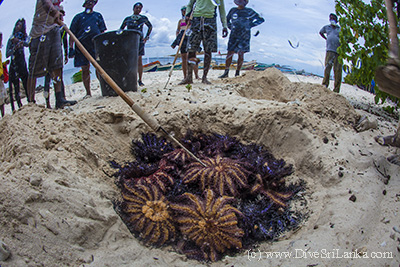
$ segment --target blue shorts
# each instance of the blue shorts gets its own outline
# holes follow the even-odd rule
[[[145,45],[143,41],[143,39],[141,39],[139,43],[139,56],[141,56],[145,55],[145,51],[144,49]]]
[[[90,62],[89,61],[82,53],[79,49],[80,48],[75,47],[75,51],[74,64],[75,67],[80,67],[84,66],[89,65]],[[91,45],[86,44],[82,44],[85,48],[94,59],[95,57],[95,50],[93,42],[92,43]]]
[[[232,31],[229,37],[228,46],[227,51],[232,51],[236,53],[241,53],[239,52],[245,53],[250,51],[250,34],[245,33],[247,32],[242,32],[238,33],[238,31],[232,32],[234,31]]]

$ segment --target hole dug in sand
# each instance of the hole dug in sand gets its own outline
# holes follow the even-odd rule
[[[114,162],[112,164],[118,169],[116,182],[121,191],[121,200],[115,203],[115,209],[131,232],[147,245],[154,246],[172,245],[177,251],[200,261],[216,261],[225,255],[234,253],[242,249],[251,248],[255,243],[267,240],[275,240],[288,231],[298,229],[305,218],[305,201],[302,195],[305,189],[303,180],[285,181],[293,172],[293,167],[278,159],[261,146],[254,144],[244,144],[226,135],[193,133],[189,131],[182,140],[183,144],[203,162],[198,162],[181,148],[174,149],[170,143],[163,138],[158,138],[153,134],[142,134],[142,139],[133,141],[132,152],[137,159],[121,166]]]
[[[301,226],[308,214],[305,194],[306,180],[308,188],[306,194],[310,194],[315,187],[314,179],[318,178],[317,183],[329,186],[340,182],[339,178],[331,175],[319,156],[312,151],[322,142],[322,137],[339,125],[348,128],[356,116],[354,110],[343,97],[333,94],[322,86],[308,84],[292,83],[276,69],[257,75],[237,91],[244,97],[239,101],[225,101],[216,106],[201,105],[191,109],[190,116],[176,115],[165,119],[164,123],[169,129],[186,129],[188,124],[198,126],[194,133],[176,133],[183,144],[202,160],[206,167],[193,160],[182,149],[174,149],[168,141],[151,134],[143,134],[142,139],[133,141],[133,151],[136,161],[121,165],[115,164],[117,183],[121,191],[121,198],[115,205],[115,209],[132,233],[146,244],[158,247],[170,244],[176,251],[198,260],[215,261],[226,255],[232,255],[236,252],[251,248],[254,244],[268,240],[288,239]]]

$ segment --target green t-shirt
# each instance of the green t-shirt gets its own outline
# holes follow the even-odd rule
[[[217,6],[218,8],[221,22],[224,28],[227,28],[226,12],[225,11],[224,0],[190,0],[190,1],[187,7],[186,14],[188,14],[192,11],[194,3],[195,4],[196,4],[194,8],[193,17],[198,17],[213,18],[215,14],[215,10]]]

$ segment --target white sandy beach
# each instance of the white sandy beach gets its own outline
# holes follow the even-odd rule
[[[255,142],[268,148],[275,156],[293,164],[295,171],[293,175],[307,182],[306,198],[308,205],[309,217],[298,231],[288,233],[276,242],[265,242],[250,251],[245,249],[233,257],[227,256],[209,266],[400,266],[400,166],[390,164],[385,158],[400,150],[381,146],[374,140],[374,136],[395,134],[399,116],[386,114],[380,105],[375,104],[373,95],[343,83],[340,95],[336,94],[320,85],[321,79],[313,76],[285,75],[273,68],[260,72],[244,71],[240,77],[221,80],[217,78],[223,70],[211,70],[209,76],[212,85],[204,85],[196,80],[190,91],[183,86],[176,86],[182,78],[182,71],[174,71],[169,84],[164,88],[169,72],[144,73],[144,86],[127,94],[159,122],[162,127],[179,138],[189,129],[206,133],[214,132],[235,137],[244,142]],[[98,80],[92,80],[92,98],[82,100],[86,91],[81,82],[66,88],[67,98],[78,100],[78,105],[62,110],[46,109],[42,93],[37,95],[37,104],[26,105],[11,115],[10,106],[6,107],[6,116],[0,120],[0,239],[11,253],[7,261],[0,261],[0,266],[203,266],[204,264],[177,253],[172,247],[154,248],[145,246],[133,236],[113,209],[112,200],[117,199],[120,194],[111,175],[113,171],[107,162],[114,160],[121,163],[132,160],[130,149],[131,141],[152,130],[118,97],[102,97]],[[378,128],[358,133],[352,128],[363,114],[378,122]],[[53,91],[51,103],[55,107]],[[266,252],[276,252],[272,256]]]

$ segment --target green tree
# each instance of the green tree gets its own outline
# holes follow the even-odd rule
[[[369,4],[359,0],[336,0],[336,12],[339,18],[339,23],[341,27],[340,38],[341,46],[337,49],[341,60],[346,60],[351,66],[344,64],[344,70],[349,73],[345,78],[345,82],[350,84],[369,85],[374,78],[376,68],[386,63],[388,56],[389,41],[388,26],[386,11],[384,0],[371,0]],[[379,91],[379,88],[375,87],[377,90],[375,100],[378,103],[380,99],[383,103],[389,95]]]

